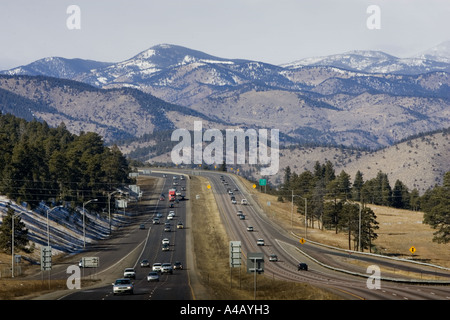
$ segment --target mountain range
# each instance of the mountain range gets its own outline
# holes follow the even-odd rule
[[[325,57],[306,59],[278,66],[258,61],[220,58],[195,50],[175,45],[165,44],[154,46],[124,61],[116,63],[54,57],[41,59],[28,65],[3,71],[0,80],[0,94],[3,98],[2,110],[12,110],[11,101],[26,107],[23,111],[57,126],[63,120],[73,131],[96,129],[109,140],[142,136],[143,134],[180,127],[192,128],[192,117],[205,120],[211,126],[221,128],[227,126],[275,128],[295,142],[350,146],[375,149],[391,145],[411,135],[449,127],[450,72],[450,42],[446,42],[413,58],[403,59],[378,51],[356,51]]]

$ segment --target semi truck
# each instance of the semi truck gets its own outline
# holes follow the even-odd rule
[[[176,189],[174,188],[170,189],[169,190],[169,201],[175,201],[176,197]]]

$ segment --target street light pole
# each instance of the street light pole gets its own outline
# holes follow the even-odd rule
[[[294,201],[294,197],[298,197],[305,200],[305,240],[307,236],[307,198],[305,198],[299,195],[294,195],[294,190],[291,190],[291,211],[291,232],[293,232],[293,213]]]
[[[94,201],[95,202],[99,200],[97,199],[93,199],[83,203],[83,248],[85,248],[85,205],[89,204],[89,203]]]
[[[115,194],[116,193],[122,192],[119,190],[117,190],[113,192],[108,194],[108,208],[109,224],[109,234],[111,234],[111,217],[110,206],[111,196]]]
[[[49,214],[54,210],[58,208],[64,207],[62,206],[57,206],[55,207],[47,210],[47,246],[50,246],[49,237]]]

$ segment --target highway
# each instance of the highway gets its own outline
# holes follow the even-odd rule
[[[329,265],[339,269],[345,269],[355,273],[365,274],[369,265],[394,266],[399,270],[403,269],[423,275],[428,273],[438,275],[450,281],[450,272],[446,270],[433,270],[417,265],[403,263],[371,256],[361,256],[354,254],[350,254],[313,244],[308,241],[301,245],[298,238],[294,237],[286,230],[282,229],[271,221],[264,212],[262,212],[234,175],[223,175],[213,172],[205,172],[201,174],[209,179],[215,196],[226,228],[232,241],[241,241],[243,255],[246,259],[247,253],[260,252],[264,253],[264,275],[275,278],[306,283],[331,290],[346,299],[407,300],[422,299],[440,300],[450,300],[450,286],[434,285],[418,285],[381,280],[379,289],[369,289],[367,285],[367,277],[356,276],[332,270],[323,265]],[[358,259],[362,263],[354,264],[344,264],[342,257],[346,258]],[[308,271],[298,271],[297,266],[300,261],[308,264]],[[231,189],[234,194],[237,203],[232,205],[227,189]],[[269,261],[269,256],[275,253],[278,257],[278,261],[274,262]],[[238,210],[242,211],[245,216],[243,221],[237,215]],[[264,246],[257,246],[257,239],[264,239]],[[249,205],[239,204],[243,198],[248,199]],[[253,227],[253,231],[247,231],[247,227]]]
[[[247,255],[252,252],[262,252],[264,256],[264,275],[273,278],[306,283],[332,291],[345,299],[354,300],[450,300],[450,286],[417,284],[381,280],[379,289],[369,289],[367,285],[367,277],[355,276],[344,272],[332,270],[326,266],[349,271],[354,273],[365,274],[368,265],[393,266],[399,270],[405,269],[425,275],[429,272],[450,280],[450,273],[446,270],[432,270],[418,265],[406,264],[392,260],[386,260],[371,256],[361,256],[316,245],[307,240],[304,244],[299,244],[299,239],[277,225],[263,212],[234,175],[210,171],[191,171],[184,171],[187,177],[191,173],[200,174],[208,179],[218,205],[223,223],[231,240],[241,241],[244,266]],[[169,208],[168,191],[173,185],[175,173],[152,172],[152,176],[159,178],[156,190],[144,192],[143,205],[138,206],[143,210],[134,218],[130,224],[116,231],[111,239],[101,241],[89,247],[83,256],[98,256],[101,262],[100,267],[81,269],[85,278],[101,278],[103,284],[79,290],[73,290],[58,299],[68,300],[195,300],[195,293],[191,288],[188,270],[193,271],[187,262],[191,253],[186,246],[190,225],[188,199],[175,204],[175,208]],[[122,277],[124,268],[133,267],[136,271],[133,295],[113,295],[111,282]],[[184,270],[174,270],[173,274],[161,275],[159,282],[147,282],[146,276],[151,270],[151,265],[156,262],[173,264],[179,260],[184,266]],[[67,277],[65,271],[68,265],[77,263],[79,255],[61,265],[55,267],[51,278]],[[164,223],[170,210],[174,210],[176,214],[171,223],[173,229],[169,232],[164,231]],[[185,195],[189,195],[189,179],[182,180],[176,179],[177,188],[186,187]],[[169,251],[162,251],[162,238],[169,238],[170,242]],[[297,271],[298,262],[308,263],[308,271]],[[158,212],[162,214],[161,224],[153,224],[152,221]],[[144,258],[150,261],[150,268],[141,268],[140,263]],[[227,189],[231,189],[237,203],[233,204]],[[276,253],[279,261],[271,262],[269,256]],[[177,229],[176,225],[181,220],[184,224],[184,229]],[[246,217],[242,221],[237,214],[240,209]],[[257,239],[264,239],[264,246],[257,245]],[[248,205],[241,205],[242,198],[248,199]],[[346,263],[350,259],[357,259],[359,263]],[[161,192],[165,194],[165,199],[160,199]],[[247,227],[253,227],[253,231],[248,231]],[[145,230],[139,227],[145,223]]]
[[[192,300],[192,291],[189,284],[186,261],[186,234],[189,227],[189,220],[186,214],[186,204],[188,200],[180,200],[173,208],[169,208],[168,191],[175,181],[178,189],[185,186],[188,195],[189,187],[185,180],[179,180],[180,174],[177,180],[173,180],[173,174],[166,177],[158,173],[159,178],[157,188],[150,193],[144,190],[142,202],[154,204],[142,209],[142,203],[138,206],[145,212],[140,212],[129,226],[115,232],[114,238],[94,244],[83,256],[99,256],[101,268],[82,268],[84,278],[102,279],[103,285],[86,289],[74,290],[58,299],[62,300]],[[113,294],[112,282],[123,277],[124,268],[134,268],[136,272],[136,278],[132,280],[134,284],[134,294]],[[180,261],[184,268],[173,270],[173,274],[160,274],[159,281],[147,282],[147,275],[152,269],[153,263],[169,263],[173,266],[176,261]],[[165,237],[170,240],[169,251],[162,251],[162,241]],[[142,267],[140,262],[145,259],[149,260],[150,267]],[[159,213],[161,216],[159,224],[153,224],[153,220]],[[165,222],[169,222],[171,226],[171,231],[165,231]],[[173,210],[175,214],[172,220],[168,220],[168,213]],[[179,222],[183,222],[183,228],[176,228]],[[159,197],[164,194],[164,199]]]

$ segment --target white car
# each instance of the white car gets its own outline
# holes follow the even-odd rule
[[[164,238],[162,241],[163,246],[165,244],[169,245],[170,244],[170,240],[168,238]]]
[[[113,288],[113,294],[115,295],[119,293],[128,293],[133,294],[134,288],[134,286],[130,279],[125,278],[123,279],[117,279],[113,284],[112,282]]]
[[[171,264],[169,263],[163,263],[161,267],[161,273],[168,273],[172,274],[173,273],[173,269]]]
[[[160,272],[161,270],[161,265],[163,264],[159,263],[154,263],[152,266],[152,271]]]
[[[148,282],[155,281],[159,281],[159,276],[158,272],[154,271],[150,272],[149,273],[147,276],[147,280]]]
[[[136,273],[134,269],[135,268],[127,268],[124,270],[123,277],[126,278],[131,278],[135,279],[136,275]]]
[[[264,246],[265,244],[264,240],[262,239],[258,239],[257,241],[257,245],[260,246]]]

